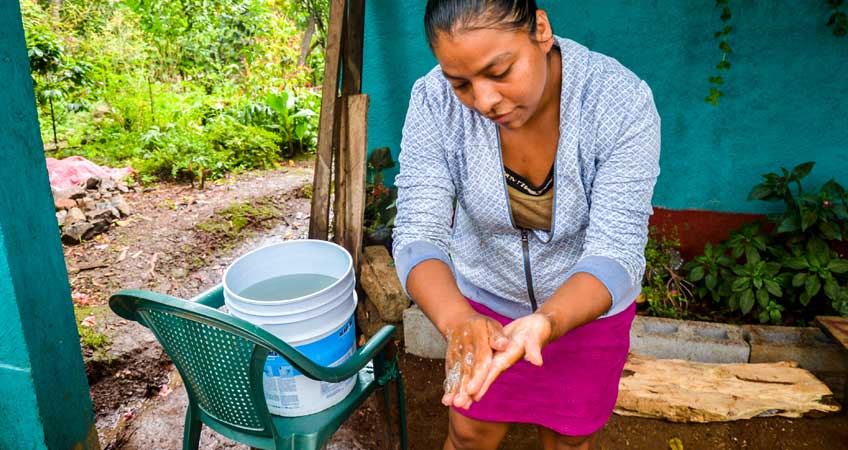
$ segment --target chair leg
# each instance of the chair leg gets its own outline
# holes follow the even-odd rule
[[[198,416],[196,406],[190,403],[187,409],[184,428],[184,439],[183,450],[197,450],[199,446],[199,442],[202,428],[202,424]]]
[[[407,427],[406,418],[405,395],[402,376],[399,372],[396,381],[395,379],[396,384],[398,401],[399,419],[401,442],[401,446],[402,450],[407,450]]]

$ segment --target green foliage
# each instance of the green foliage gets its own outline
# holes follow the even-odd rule
[[[368,159],[367,170],[365,217],[364,221],[365,233],[370,244],[386,243],[390,240],[396,214],[397,188],[387,188],[384,183],[384,171],[395,166],[389,147],[382,147],[373,150]]]
[[[650,227],[649,232],[649,237],[645,250],[646,267],[644,277],[642,292],[639,302],[647,305],[647,311],[650,315],[662,317],[681,318],[686,316],[692,295],[691,284],[680,275],[679,270],[682,265],[682,259],[679,253],[680,242],[675,231],[668,233],[660,233],[656,227]]]
[[[298,62],[306,21],[313,13],[303,2],[294,0],[185,0],[177,3],[160,0],[63,0],[57,19],[55,6],[43,6],[34,0],[21,1],[35,88],[39,101],[43,140],[53,140],[55,156],[82,155],[100,164],[131,165],[147,180],[159,178],[192,179],[216,178],[229,171],[271,167],[283,158],[313,151],[316,145],[320,94],[310,87],[317,81],[314,68],[323,64],[323,49],[307,41],[310,51],[304,65]],[[327,14],[320,1],[316,3],[315,14]],[[259,116],[249,112],[261,108]],[[319,42],[319,32],[311,41]]]
[[[689,281],[695,284],[697,296],[711,300],[743,315],[754,313],[760,322],[783,323],[785,311],[791,310],[804,318],[818,312],[848,315],[848,260],[841,258],[831,247],[848,235],[848,195],[843,187],[832,178],[816,192],[804,193],[801,181],[812,169],[815,163],[809,162],[799,165],[791,171],[781,167],[781,173],[769,173],[762,176],[766,180],[752,189],[747,199],[784,202],[785,209],[782,213],[769,216],[769,227],[765,227],[759,222],[745,224],[740,230],[734,231],[729,239],[715,246],[707,244],[703,255],[697,257],[686,266]]]

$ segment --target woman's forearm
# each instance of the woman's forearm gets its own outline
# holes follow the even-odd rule
[[[407,279],[407,290],[419,307],[436,326],[443,335],[447,335],[457,322],[464,319],[474,312],[458,288],[450,267],[442,261],[435,259],[430,259],[422,262],[414,267],[410,272]]]
[[[571,330],[591,321],[608,311],[612,304],[612,298],[606,286],[599,280],[592,275],[584,272],[579,272],[571,276],[536,312],[548,318],[551,323],[552,331],[550,341],[555,340]]]

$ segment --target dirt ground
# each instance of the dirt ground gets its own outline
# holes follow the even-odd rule
[[[146,328],[121,320],[105,307],[109,294],[124,288],[149,289],[181,297],[191,296],[217,283],[230,260],[256,246],[275,241],[305,237],[309,218],[309,201],[304,188],[311,180],[311,161],[280,169],[238,175],[208,186],[203,192],[184,184],[162,184],[149,190],[125,196],[136,214],[97,239],[64,249],[79,322],[89,317],[90,329],[108,337],[109,343],[83,347],[101,445],[105,449],[181,448],[185,392],[172,364]],[[598,449],[669,449],[669,439],[679,438],[686,450],[711,449],[811,449],[848,450],[848,413],[816,418],[791,419],[765,418],[729,423],[699,424],[678,424],[655,420],[613,416],[598,440]],[[422,359],[401,352],[400,361],[406,387],[410,448],[414,450],[440,449],[446,434],[447,410],[440,404],[442,361]],[[327,450],[381,450],[385,448],[383,420],[374,397],[349,419],[329,444]],[[539,449],[533,426],[519,425],[512,428],[501,448],[505,450]],[[243,220],[244,228],[236,232],[225,227],[240,220],[230,213],[234,204],[258,207]],[[219,438],[205,429],[201,448],[247,448]],[[226,225],[222,228],[198,225],[202,223]]]

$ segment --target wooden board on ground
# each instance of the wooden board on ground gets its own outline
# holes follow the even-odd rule
[[[816,320],[826,332],[828,334],[841,344],[844,348],[848,349],[848,317],[828,316],[817,316]]]
[[[661,360],[646,356],[631,354],[625,366],[619,389],[619,394],[615,412],[622,415],[665,419],[674,422],[719,422],[771,416],[798,417],[817,412],[822,413],[839,411],[839,407],[832,399],[832,393],[825,384],[793,362],[750,364],[715,364],[699,363],[681,360]]]

